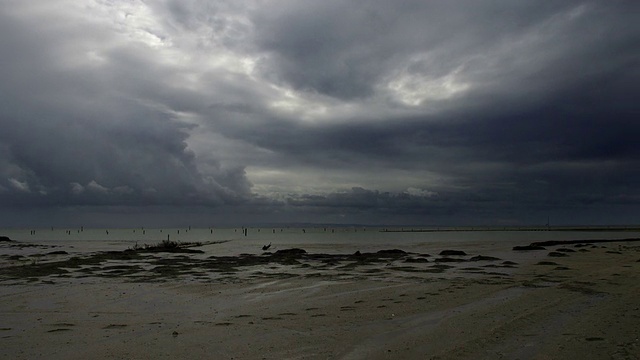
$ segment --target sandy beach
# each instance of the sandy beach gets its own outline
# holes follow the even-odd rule
[[[80,258],[49,252],[37,262],[4,255],[0,275],[0,355],[1,359],[410,359],[640,359],[640,242],[615,242],[546,245],[543,250],[516,251],[509,249],[500,255],[473,253],[412,253],[397,249],[373,253],[328,255],[308,253],[298,250],[230,257],[202,257],[196,253],[128,252],[98,253]],[[19,243],[3,243],[3,249],[16,249]]]

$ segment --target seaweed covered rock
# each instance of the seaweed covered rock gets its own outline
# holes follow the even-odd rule
[[[408,254],[404,251],[399,249],[387,249],[385,250],[380,250],[376,253],[379,255],[385,255],[400,256]]]
[[[467,255],[464,251],[456,250],[444,250],[440,252],[439,255],[444,256],[462,256]]]
[[[439,258],[435,259],[435,262],[439,263],[446,262],[464,262],[468,260],[458,258],[454,258],[442,257],[444,258]]]
[[[482,255],[478,255],[473,257],[472,257],[468,260],[473,261],[494,261],[501,260],[500,258],[489,256]]]
[[[276,251],[273,255],[276,256],[293,256],[306,254],[306,252],[304,249],[296,248],[293,248],[289,249],[285,249]]]

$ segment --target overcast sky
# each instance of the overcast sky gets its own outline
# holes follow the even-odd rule
[[[556,224],[640,224],[640,2],[631,0],[583,1],[446,0],[438,1],[249,0],[245,1],[165,0],[5,0],[0,3],[0,226],[84,225],[89,226],[215,226],[275,222],[387,224],[489,225]]]

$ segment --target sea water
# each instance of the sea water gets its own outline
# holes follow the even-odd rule
[[[408,252],[437,254],[440,250],[449,249],[463,250],[471,254],[498,254],[511,251],[512,247],[518,245],[526,245],[532,242],[554,240],[619,239],[632,238],[640,238],[640,230],[579,230],[545,231],[538,230],[458,229],[427,229],[423,228],[407,229],[397,228],[387,232],[385,228],[371,227],[264,227],[260,228],[134,228],[87,229],[81,228],[7,229],[0,229],[0,234],[22,243],[52,246],[71,253],[83,253],[95,251],[121,251],[136,246],[153,245],[167,239],[180,242],[200,242],[206,245],[198,248],[204,251],[206,256],[220,256],[237,255],[245,253],[260,254],[263,246],[270,244],[269,252],[291,248],[301,248],[310,253],[349,254],[357,251],[364,252],[373,252],[385,249],[401,249]]]

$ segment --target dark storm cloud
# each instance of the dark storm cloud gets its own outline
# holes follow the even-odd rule
[[[1,21],[2,72],[3,94],[1,101],[3,130],[0,136],[2,152],[0,190],[3,205],[26,206],[34,204],[73,205],[208,204],[213,205],[236,200],[248,195],[249,185],[241,166],[205,176],[196,168],[195,156],[186,146],[187,131],[194,127],[177,119],[170,112],[190,107],[188,98],[167,88],[163,82],[168,78],[159,75],[169,72],[136,47],[116,47],[104,53],[103,63],[96,67],[76,59],[83,54],[65,54],[65,45],[79,37],[73,30],[50,33],[34,31],[33,24],[21,24],[6,16]],[[96,42],[105,36],[98,27],[95,34],[81,34]],[[162,98],[171,98],[170,106],[157,103]]]
[[[295,129],[287,132],[298,136],[273,136],[263,145],[287,153],[294,153],[305,159],[343,159],[344,166],[365,167],[382,162],[386,168],[430,168],[453,176],[478,197],[499,183],[510,184],[492,200],[497,204],[506,197],[530,198],[532,202],[548,201],[549,192],[560,201],[592,202],[611,201],[625,193],[638,194],[638,189],[631,184],[638,176],[639,143],[633,140],[640,132],[635,96],[638,92],[639,32],[624,4],[564,2],[544,7],[513,2],[496,6],[476,3],[478,8],[471,6],[452,15],[454,5],[442,5],[436,16],[453,15],[456,31],[437,22],[439,32],[448,35],[441,38],[430,33],[430,25],[412,24],[411,16],[397,18],[401,24],[391,28],[399,34],[384,33],[380,42],[374,32],[361,33],[344,31],[345,27],[366,28],[367,17],[359,22],[354,13],[366,13],[366,5],[341,12],[327,3],[303,11],[295,16],[277,17],[272,26],[288,34],[279,36],[264,32],[276,40],[264,40],[267,48],[286,60],[279,62],[279,75],[296,86],[344,98],[369,95],[379,78],[367,74],[383,74],[396,55],[433,48],[438,55],[436,65],[454,67],[463,59],[471,59],[463,73],[480,85],[452,103],[446,112],[390,121],[381,125],[362,122],[337,126],[314,128],[302,136]],[[368,52],[381,51],[377,56],[364,56],[351,68],[333,68],[336,61],[353,55],[361,44]],[[412,31],[407,29],[420,29],[425,35],[410,43],[411,37],[398,36]],[[494,45],[502,40],[507,43],[505,51]],[[342,30],[355,38],[335,37]],[[512,54],[507,53],[509,40],[515,42]],[[398,41],[392,44],[383,42],[385,36]],[[478,53],[495,59],[474,59]],[[534,186],[536,182],[548,184],[546,189]],[[420,20],[434,16],[426,10]],[[529,46],[520,46],[517,41],[530,42]],[[330,83],[337,88],[327,88],[321,82]],[[606,176],[598,175],[601,170],[612,173]],[[433,71],[417,67],[416,72]],[[366,75],[352,77],[354,71]],[[319,148],[327,149],[320,154],[314,151]],[[541,198],[536,190],[547,194]]]
[[[639,210],[640,147],[637,97],[639,80],[640,29],[634,16],[640,9],[638,2],[555,1],[551,2],[509,1],[339,1],[211,2],[170,0],[157,2],[97,2],[80,11],[69,2],[69,11],[51,10],[51,16],[42,17],[47,1],[18,7],[0,6],[0,110],[0,201],[11,206],[86,206],[135,207],[155,206],[166,214],[183,207],[191,218],[208,212],[231,223],[234,217],[245,220],[425,223],[521,222],[544,221],[549,214],[567,222],[631,222]]]
[[[288,1],[272,10],[256,14],[255,19],[261,30],[257,35],[257,44],[273,56],[265,70],[296,87],[343,98],[359,97],[373,94],[375,85],[388,73],[409,60],[409,71],[436,77],[445,75],[481,51],[513,38],[517,38],[559,12],[570,10],[575,2],[556,2],[543,4],[527,2],[492,2],[482,1],[452,2],[441,1],[429,2],[404,1],[391,3],[386,1],[355,1],[346,6],[339,1],[307,2]],[[411,62],[411,57],[429,52],[429,60]]]
[[[408,145],[462,146],[496,148],[490,156],[518,156],[512,151],[497,154],[502,150],[525,143],[537,144],[546,156],[578,156],[595,151],[598,143],[612,151],[634,151],[628,137],[635,129],[633,118],[637,110],[633,98],[638,86],[638,31],[626,9],[616,5],[573,2],[556,2],[546,5],[516,2],[486,4],[474,1],[468,8],[443,2],[412,7],[404,12],[401,4],[380,20],[393,24],[380,41],[375,32],[365,31],[373,10],[383,12],[385,5],[375,6],[368,2],[345,9],[329,1],[311,6],[284,6],[274,15],[259,15],[267,31],[260,31],[258,43],[286,60],[273,65],[283,74],[303,73],[303,78],[283,76],[286,80],[303,88],[349,98],[353,92],[347,89],[345,94],[323,90],[312,77],[337,85],[360,86],[358,81],[350,78],[351,71],[371,72],[380,75],[397,64],[390,60],[394,55],[402,59],[416,52],[434,49],[446,57],[432,65],[450,70],[447,60],[474,58],[477,54],[496,57],[491,61],[471,60],[468,71],[469,81],[479,81],[479,88],[452,102],[446,112],[398,120],[379,125],[365,122],[312,127],[286,123],[248,133],[252,141],[264,141],[263,146],[304,149],[306,144],[310,152],[322,143],[331,148],[343,148],[345,153],[394,153],[393,148],[406,142],[392,138],[409,139]],[[353,68],[327,69],[360,47],[380,54],[361,58]],[[513,46],[513,54],[493,54],[479,49],[490,48],[501,39],[533,43],[528,47]],[[362,85],[363,96],[369,93],[378,80],[375,76],[363,76],[368,82]],[[413,65],[417,72],[431,71],[431,63]],[[450,16],[454,18],[451,25],[442,25],[436,18]],[[258,136],[265,129],[268,136]],[[621,135],[618,145],[612,144]]]

